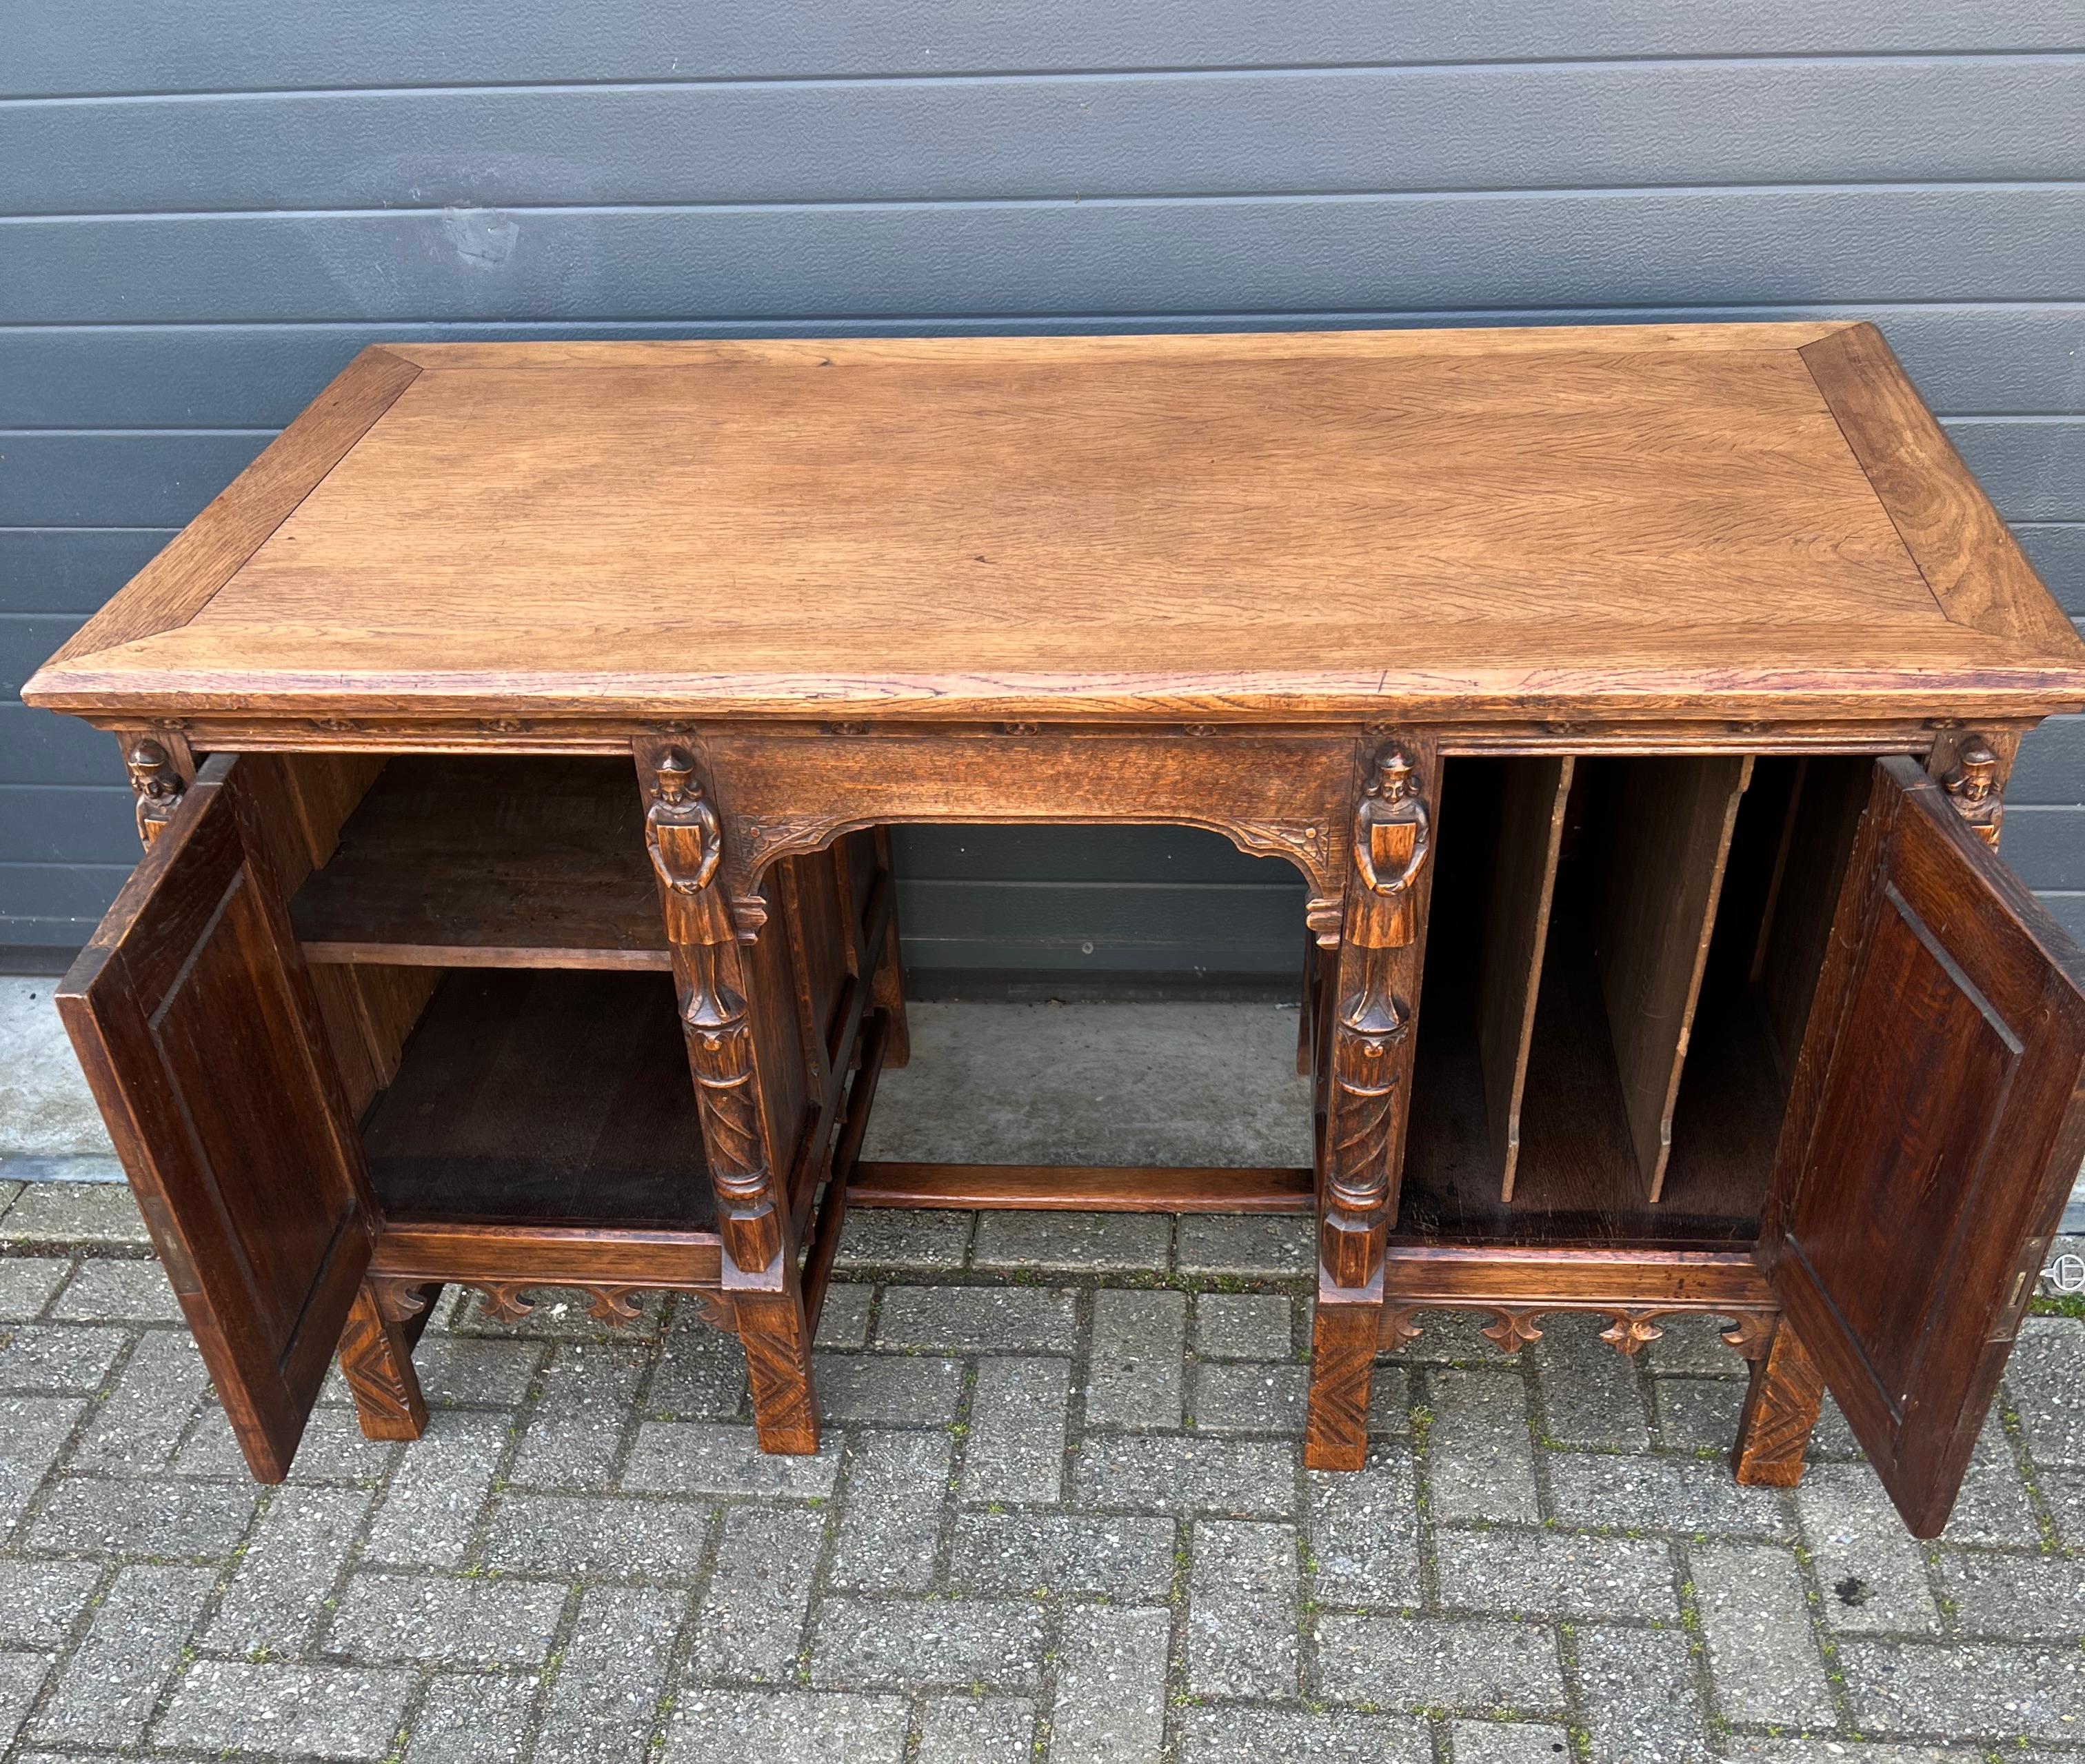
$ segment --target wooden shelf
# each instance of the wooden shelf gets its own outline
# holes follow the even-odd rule
[[[714,1228],[714,1205],[693,1086],[670,979],[648,974],[461,969],[445,976],[406,1046],[397,1077],[366,1115],[363,1138],[370,1174],[388,1221],[581,1225],[707,1231]]]
[[[585,757],[488,758],[412,755],[392,759],[342,828],[337,852],[306,880],[291,902],[291,919],[308,959],[314,963],[667,970],[669,963],[655,882],[644,847],[642,801],[631,766],[618,760]]]

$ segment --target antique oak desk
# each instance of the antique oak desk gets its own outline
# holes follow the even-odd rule
[[[2085,652],[1873,328],[1826,325],[1096,339],[406,346],[371,348],[29,684],[27,700],[87,717],[121,740],[148,852],[63,987],[59,1003],[254,1474],[279,1478],[336,1350],[372,1434],[411,1437],[425,1419],[410,1348],[433,1288],[459,1282],[516,1311],[535,1287],[579,1287],[611,1316],[645,1289],[682,1290],[744,1342],[761,1443],[800,1453],[818,1437],[809,1349],[846,1209],[903,1205],[1315,1212],[1320,1246],[1307,1460],[1358,1466],[1373,1360],[1438,1307],[1476,1307],[1510,1349],[1556,1311],[1592,1311],[1628,1354],[1675,1311],[1718,1315],[1753,1375],[1735,1462],[1744,1481],[1792,1482],[1824,1386],[1832,1388],[1914,1532],[1943,1524],[2085,1145],[2085,968],[1998,856],[2002,788],[2023,730],[2085,702]],[[1186,823],[1293,865],[1306,882],[1302,1048],[1318,1114],[1315,1170],[1003,1169],[868,1163],[860,1151],[880,1069],[907,1052],[887,828],[930,822]]]

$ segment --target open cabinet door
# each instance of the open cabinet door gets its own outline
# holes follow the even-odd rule
[[[371,1255],[374,1221],[359,1147],[325,1045],[310,983],[233,757],[209,760],[62,983],[56,1000],[168,1273],[254,1476],[274,1482],[286,1474]]]
[[[1879,760],[1795,1072],[1759,1246],[1773,1287],[1913,1534],[1932,1537],[1944,1526],[2085,1149],[2085,960],[2045,912],[1964,824],[1940,788],[1909,759]]]

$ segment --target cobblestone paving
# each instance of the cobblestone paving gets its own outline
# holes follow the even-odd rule
[[[0,1214],[0,1755],[15,1762],[118,1756],[757,1764],[1336,1761],[1490,1764],[1729,1758],[1782,1764],[2085,1758],[2085,1320],[2034,1319],[1952,1528],[1931,1549],[1908,1539],[1833,1416],[1798,1492],[1737,1490],[1722,1462],[1742,1392],[1741,1364],[1706,1328],[1675,1327],[1632,1362],[1567,1323],[1515,1359],[1446,1318],[1378,1371],[1369,1466],[1352,1477],[1302,1469],[1307,1234],[1296,1221],[858,1215],[819,1342],[827,1443],[814,1460],[763,1459],[754,1450],[736,1345],[661,1303],[627,1333],[607,1332],[553,1295],[516,1328],[450,1301],[418,1352],[435,1418],[417,1446],[364,1443],[336,1382],[282,1487],[248,1482],[123,1192],[33,1188]]]

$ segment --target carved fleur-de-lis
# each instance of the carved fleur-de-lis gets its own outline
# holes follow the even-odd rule
[[[1535,1312],[1501,1310],[1497,1314],[1497,1320],[1480,1333],[1505,1352],[1511,1353],[1542,1338],[1543,1332],[1535,1324]]]
[[[524,1296],[526,1289],[518,1283],[502,1282],[481,1287],[483,1310],[487,1316],[499,1321],[512,1323],[522,1320],[532,1313],[535,1304]]]
[[[1381,1335],[1381,1345],[1385,1351],[1397,1352],[1418,1337],[1422,1332],[1420,1327],[1414,1320],[1418,1312],[1411,1307],[1386,1310]]]
[[[1625,1313],[1616,1313],[1610,1327],[1600,1333],[1600,1338],[1607,1342],[1624,1356],[1632,1356],[1645,1344],[1661,1337],[1663,1331],[1650,1321],[1647,1316]]]
[[[1772,1336],[1776,1320],[1772,1315],[1756,1313],[1734,1314],[1733,1327],[1721,1333],[1721,1339],[1747,1360],[1756,1360],[1764,1354]]]
[[[602,1286],[585,1289],[591,1295],[590,1315],[598,1320],[619,1328],[639,1319],[640,1313],[638,1307],[631,1302],[634,1288]]]

